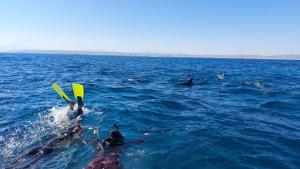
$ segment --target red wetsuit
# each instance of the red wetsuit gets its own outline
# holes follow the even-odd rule
[[[95,159],[88,164],[84,169],[119,169],[121,168],[120,159],[119,161],[120,155],[116,153],[108,153],[110,154],[102,155],[97,155]]]

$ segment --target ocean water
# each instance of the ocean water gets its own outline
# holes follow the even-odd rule
[[[86,143],[80,142],[67,146],[62,149],[42,158],[29,167],[34,168],[68,168],[73,169],[82,168],[90,162],[95,156],[95,146],[91,140],[98,131],[101,139],[106,137],[113,123],[117,124],[128,142],[140,139],[147,132],[143,143],[131,145],[122,152],[121,161],[123,168],[128,169],[256,169],[264,168],[273,169],[300,169],[300,61],[288,61],[221,59],[167,58],[67,55],[29,54],[0,54],[0,168],[7,166],[33,148],[43,144],[71,126],[73,122],[68,117],[66,104],[51,88],[52,83],[57,82],[69,96],[73,98],[71,84],[77,82],[84,84],[85,88],[85,116],[82,123],[85,129],[82,138]],[[187,74],[191,74],[194,78],[194,86],[180,86],[175,84],[185,80]],[[225,73],[225,79],[221,80],[216,76]]]

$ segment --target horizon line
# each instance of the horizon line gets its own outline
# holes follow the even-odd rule
[[[258,59],[279,60],[300,60],[300,54],[280,54],[272,55],[250,54],[199,54],[177,53],[171,53],[149,52],[132,52],[110,51],[104,51],[82,50],[61,50],[35,49],[29,50],[31,49],[26,49],[24,50],[0,50],[0,53],[20,53],[27,54],[25,53],[32,54],[77,54],[81,55],[110,56],[122,56],[153,57],[168,57],[189,58],[218,58],[231,59],[229,58],[236,59]]]

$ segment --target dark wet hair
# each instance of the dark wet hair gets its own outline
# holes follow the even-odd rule
[[[123,140],[124,138],[120,132],[116,130],[114,130],[110,132],[110,138],[114,140]]]

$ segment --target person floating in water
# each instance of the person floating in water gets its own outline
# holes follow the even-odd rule
[[[40,160],[41,158],[54,152],[55,151],[59,151],[64,149],[64,148],[73,144],[80,138],[80,134],[82,133],[83,129],[80,124],[83,113],[83,100],[84,90],[82,85],[78,84],[73,84],[73,89],[74,95],[77,101],[78,106],[77,111],[74,113],[75,117],[75,127],[72,127],[68,129],[68,131],[62,133],[58,136],[52,139],[41,146],[37,147],[34,148],[21,157],[19,158],[15,161],[9,166],[6,168],[14,168],[19,166],[25,164],[25,167],[21,167],[24,168],[29,167]],[[74,104],[58,85],[55,82],[52,86],[57,93],[63,98],[66,100],[69,107],[72,111]]]
[[[127,142],[125,145],[125,139],[124,137],[119,130],[118,126],[115,123],[113,126],[113,130],[110,131],[108,138],[102,141],[100,140],[97,141],[96,150],[97,154],[95,159],[90,162],[84,169],[121,169],[122,167],[121,163],[120,162],[121,152],[128,146],[132,144],[139,144],[145,141],[145,137],[143,137],[148,135],[148,133],[144,134],[144,136],[140,139],[133,142]]]
[[[76,112],[75,110],[73,114],[71,114],[71,119],[74,119],[78,117],[83,115],[83,102],[84,90],[83,85],[74,83],[75,84],[72,84],[74,95],[74,96],[77,101],[77,107],[78,105]],[[73,111],[74,109],[74,104],[70,98],[68,97],[57,83],[54,83],[52,86],[52,87],[58,94],[60,96],[66,101],[70,110]]]
[[[125,147],[124,138],[120,131],[119,132],[118,127],[115,123],[113,126],[114,129],[109,133],[109,137],[102,141],[103,140],[98,140],[97,142],[96,149],[97,153],[96,158],[87,165],[84,169],[104,169],[102,168],[109,169],[120,169],[121,165],[119,160],[120,158],[120,154],[122,150]]]
[[[187,76],[187,81],[185,82],[179,83],[176,85],[180,85],[191,86],[193,85],[193,78],[189,73]]]

